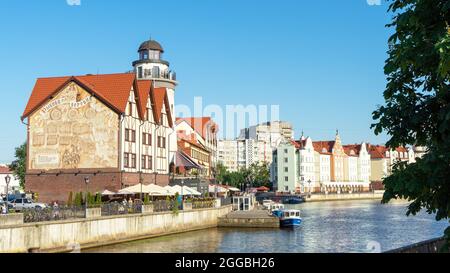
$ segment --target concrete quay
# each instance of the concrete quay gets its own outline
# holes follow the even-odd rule
[[[138,240],[171,234],[210,228],[218,226],[218,219],[231,211],[232,207],[231,205],[218,208],[199,209],[187,211],[181,211],[176,214],[172,212],[134,214],[115,216],[103,216],[90,218],[36,223],[23,223],[23,215],[8,215],[8,219],[2,218],[3,223],[0,227],[0,253],[52,252],[71,252],[83,249],[130,241]]]
[[[383,195],[385,191],[375,191],[377,192],[363,193],[350,193],[352,194],[347,193],[335,194],[336,193],[330,194],[312,194],[310,197],[306,196],[306,202],[314,202],[335,201],[339,201],[360,200],[382,200]]]
[[[218,222],[218,227],[223,227],[246,228],[280,228],[279,218],[269,215],[267,210],[256,209],[249,211],[233,211],[222,217],[219,217]]]

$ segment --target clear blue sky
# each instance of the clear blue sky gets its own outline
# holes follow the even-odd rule
[[[180,85],[176,92],[176,104],[193,105],[193,96],[202,96],[205,104],[270,104],[280,104],[281,119],[293,122],[297,138],[302,130],[316,140],[332,139],[337,127],[345,143],[361,142],[384,143],[387,136],[375,136],[370,128],[372,111],[383,102],[382,92],[386,82],[383,70],[390,30],[384,27],[391,17],[386,13],[387,4],[383,2],[380,6],[368,5],[367,0],[322,1],[290,0],[215,0],[143,1],[81,0],[81,6],[68,6],[65,0],[10,0],[1,2],[0,15],[0,73],[1,110],[0,163],[13,161],[14,148],[26,140],[26,127],[19,120],[37,77],[124,72],[131,69],[131,62],[137,58],[137,46],[151,36],[161,42],[166,52],[164,57],[177,72]]]

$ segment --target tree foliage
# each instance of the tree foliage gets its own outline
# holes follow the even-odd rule
[[[429,213],[436,213],[436,220],[447,219],[450,215],[450,65],[450,0],[390,0],[389,12],[393,14],[392,22],[387,25],[395,30],[389,41],[388,57],[384,69],[387,76],[387,85],[384,93],[385,105],[379,107],[373,114],[375,122],[372,127],[377,135],[384,131],[390,136],[386,146],[393,147],[415,145],[427,147],[427,153],[423,158],[412,164],[399,163],[394,166],[393,174],[384,180],[386,192],[383,199],[385,203],[394,198],[405,198],[411,201],[407,214],[415,214],[424,208]],[[445,233],[450,236],[450,228]]]
[[[220,162],[217,166],[217,174],[216,179],[222,184],[227,184],[231,186],[239,188],[243,185],[250,184],[254,187],[258,187],[263,186],[270,187],[270,176],[269,167],[268,163],[264,162],[265,163],[257,164],[255,163],[249,166],[249,168],[242,168],[236,172],[231,172],[224,166]]]
[[[18,147],[15,148],[15,160],[11,163],[10,168],[13,172],[14,176],[19,180],[20,186],[23,190],[25,187],[25,183],[26,165],[27,149],[27,145],[28,144],[24,143]]]

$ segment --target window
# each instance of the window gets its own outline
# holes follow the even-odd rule
[[[287,163],[288,163],[288,158],[284,158],[284,162]]]
[[[284,170],[286,172],[288,172],[288,167],[285,167]]]
[[[152,144],[152,135],[148,133],[143,133],[142,136],[142,141],[143,145],[147,145],[151,146]]]
[[[143,71],[142,67],[138,67],[138,78],[143,78]]]
[[[146,157],[144,154],[141,159],[141,165],[142,169],[147,169],[146,162],[147,164]]]
[[[158,141],[157,146],[160,148],[166,148],[166,138],[161,136],[158,136]]]
[[[288,183],[289,179],[286,175],[285,180],[286,183],[287,181]]]
[[[131,168],[136,168],[136,154],[131,154]]]
[[[288,153],[288,149],[284,149],[284,153],[288,154],[286,153]]]
[[[149,170],[152,170],[153,164],[152,156],[147,156],[147,164],[148,162],[147,166]]]
[[[133,114],[133,103],[131,102],[129,102],[128,113],[129,116],[132,116]]]
[[[134,130],[129,129],[125,129],[125,141],[130,142],[135,142],[136,140],[136,131]]]
[[[128,153],[124,153],[124,167],[127,168],[129,167],[129,155]]]

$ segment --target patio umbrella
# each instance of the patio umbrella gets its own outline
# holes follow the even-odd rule
[[[100,194],[104,196],[113,195],[117,194],[117,193],[107,190],[105,190]]]

